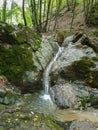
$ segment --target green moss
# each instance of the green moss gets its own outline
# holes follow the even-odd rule
[[[12,27],[12,26],[7,24],[7,23],[0,22],[0,42],[2,43],[6,43],[13,44],[17,43],[17,42],[14,37],[11,33],[16,29]]]
[[[78,61],[73,62],[72,65],[69,66],[60,72],[60,74],[62,77],[63,78],[64,78],[71,81],[80,80],[86,80],[89,76],[90,71],[91,73],[91,68],[95,67],[96,66],[94,62],[86,57],[84,57]]]
[[[8,24],[0,21],[0,29],[3,29],[9,33],[13,32],[15,29],[15,28]]]
[[[32,49],[36,51],[40,46],[41,44],[41,36],[33,30],[32,29],[27,27],[23,27],[21,31],[21,29],[15,32],[15,38],[19,45],[20,44],[27,43],[31,48],[32,46]]]
[[[98,54],[96,57],[92,57],[93,62],[94,61],[98,61]]]
[[[6,76],[9,80],[13,82],[19,79],[23,75],[26,70],[35,70],[35,66],[33,65],[32,56],[32,52],[30,49],[29,50],[27,45],[23,45],[19,46],[16,45],[11,48],[7,49],[6,49],[1,46],[0,47],[0,75],[2,75],[2,74]]]

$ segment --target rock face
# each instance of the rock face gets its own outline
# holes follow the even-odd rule
[[[98,57],[96,52],[94,49],[94,47],[92,47],[91,42],[87,43],[87,36],[85,35],[79,35],[78,33],[79,39],[78,37],[74,35],[69,37],[64,41],[63,46],[67,46],[63,49],[62,53],[59,58],[56,60],[52,69],[51,76],[51,84],[52,86],[50,91],[53,101],[59,106],[64,108],[68,107],[70,108],[77,109],[81,107],[86,108],[89,106],[92,106],[92,101],[93,103],[98,96],[98,92],[96,89],[96,94],[93,88],[98,88],[97,82],[96,78],[98,73],[98,69],[97,65],[98,61]],[[98,101],[97,100],[95,104],[97,105]]]

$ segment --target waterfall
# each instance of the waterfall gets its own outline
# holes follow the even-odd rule
[[[44,71],[43,76],[43,83],[45,91],[45,99],[51,98],[49,96],[50,82],[50,76],[49,76],[54,63],[61,54],[64,49],[64,47],[62,47],[58,46],[58,50],[54,57],[53,58],[49,63]]]

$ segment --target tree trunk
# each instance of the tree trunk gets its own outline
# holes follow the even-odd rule
[[[42,18],[42,0],[39,0],[40,7],[40,11],[39,14],[40,12],[39,17],[40,15],[39,20],[39,27],[41,32],[42,28],[42,20],[41,22]]]
[[[51,0],[48,1],[48,6],[47,13],[46,20],[44,28],[44,29],[46,33],[48,22],[49,14],[50,10]]]
[[[22,12],[24,21],[24,25],[27,26],[27,23],[25,15],[25,0],[23,0],[22,3]]]
[[[2,21],[5,22],[6,22],[6,12],[7,0],[4,0],[3,4],[2,17]]]
[[[74,0],[73,3],[73,14],[71,22],[70,31],[71,32],[72,27],[75,15],[76,2],[76,0]]]
[[[70,9],[69,0],[66,0],[66,4],[67,4],[68,11],[70,11]]]
[[[37,16],[36,11],[36,7],[35,0],[31,0],[31,4],[32,14],[32,22],[35,30],[38,31],[39,31],[38,26]]]
[[[55,30],[56,29],[57,21],[60,9],[61,4],[61,0],[59,0],[57,3],[57,7],[55,15],[55,21],[53,30]]]

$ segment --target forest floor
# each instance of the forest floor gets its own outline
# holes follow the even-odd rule
[[[70,11],[69,12],[66,8],[60,12],[60,13],[57,24],[57,29],[61,30],[59,31],[64,31],[69,32],[66,36],[80,31],[81,32],[86,33],[90,38],[92,40],[96,43],[98,40],[98,36],[95,35],[95,31],[98,30],[96,27],[92,26],[87,26],[85,23],[83,8],[83,5],[79,4],[78,4],[75,10],[75,16],[71,32],[70,31],[71,22],[73,13],[72,14],[72,10]],[[54,24],[53,25],[54,21],[52,21],[50,28],[52,29]]]

